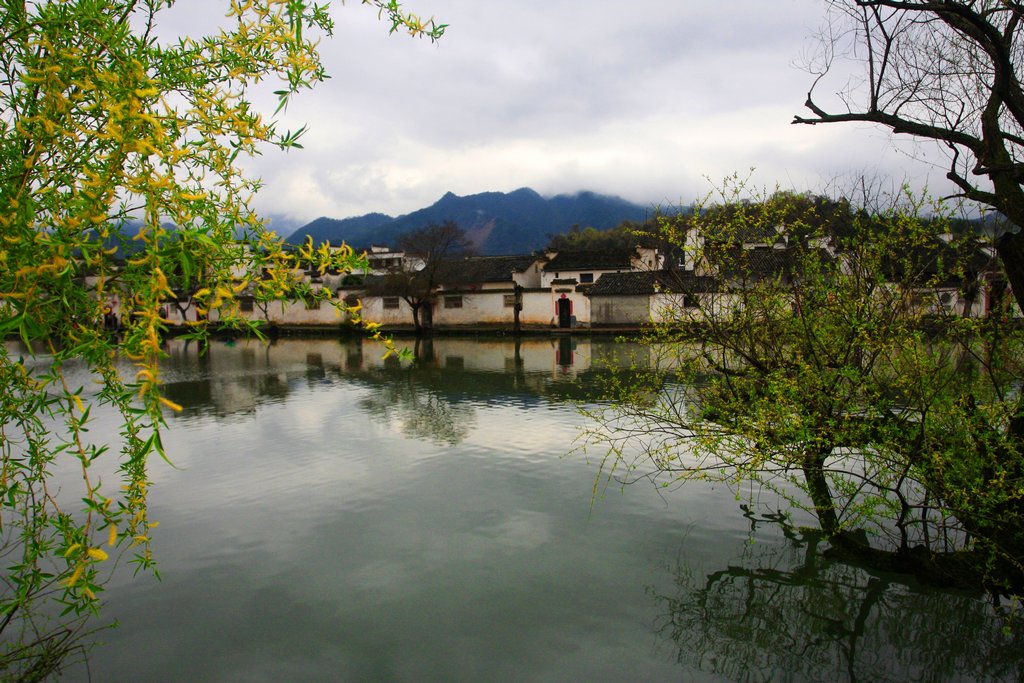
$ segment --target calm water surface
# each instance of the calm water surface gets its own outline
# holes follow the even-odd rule
[[[427,360],[415,368],[380,360],[384,349],[367,342],[328,339],[214,343],[206,355],[178,340],[170,343],[165,375],[168,395],[186,408],[172,420],[164,441],[176,467],[154,463],[150,516],[161,522],[154,541],[163,581],[117,575],[108,586],[104,616],[120,621],[90,657],[89,669],[95,681],[621,681],[1018,680],[1024,672],[1021,638],[1002,634],[1002,623],[979,596],[931,590],[895,577],[831,562],[820,556],[816,537],[784,529],[771,519],[772,504],[743,507],[729,491],[695,485],[661,495],[653,486],[612,487],[591,507],[597,460],[568,454],[583,422],[572,401],[586,399],[602,362],[623,362],[635,348],[612,342],[547,338],[513,341],[438,339],[418,352]],[[68,680],[86,678],[85,669],[76,669]]]

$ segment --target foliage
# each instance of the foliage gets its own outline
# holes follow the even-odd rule
[[[619,226],[606,230],[599,230],[592,227],[587,227],[581,230],[579,225],[574,225],[568,232],[551,235],[547,245],[544,251],[566,252],[617,251],[628,251],[637,246],[638,225],[628,221]]]
[[[988,315],[966,317],[980,312],[989,282],[1000,277],[984,246],[970,236],[945,235],[945,218],[919,219],[925,207],[919,202],[882,213],[852,211],[822,220],[813,201],[796,213],[791,195],[745,197],[743,185],[722,191],[722,207],[700,211],[686,232],[669,234],[688,253],[695,272],[682,272],[664,294],[663,319],[644,341],[660,362],[654,371],[621,375],[610,385],[609,406],[591,411],[598,423],[587,436],[589,445],[605,449],[605,475],[631,479],[668,474],[665,484],[699,478],[726,483],[738,493],[747,482],[775,491],[790,507],[808,510],[835,545],[856,548],[887,567],[952,575],[969,572],[1018,592],[1023,584],[1024,447],[1019,390],[1021,334],[1006,323],[998,301]],[[776,234],[774,248],[743,248],[744,234]],[[713,289],[693,273],[714,277]]]
[[[946,175],[966,198],[1001,212],[1016,227],[1001,234],[995,244],[1019,305],[1024,310],[1024,188],[1024,91],[1020,74],[1024,63],[1024,38],[1021,31],[1024,9],[1019,3],[996,0],[831,0],[827,26],[821,33],[819,46],[806,65],[816,77],[804,104],[812,114],[794,117],[794,124],[865,122],[877,124],[898,133],[936,142],[940,154],[945,154]],[[822,90],[837,97],[822,97]]]
[[[315,45],[333,29],[327,6],[298,0],[251,0],[226,2],[227,22],[217,34],[162,42],[153,35],[158,18],[174,0],[6,2],[0,12],[0,244],[0,332],[6,341],[0,349],[0,531],[5,568],[0,602],[1,666],[7,677],[37,680],[59,669],[76,646],[84,618],[96,612],[109,556],[128,550],[136,570],[153,568],[147,507],[147,459],[154,453],[164,457],[160,433],[165,409],[177,407],[160,393],[161,339],[169,328],[163,312],[168,303],[191,296],[202,314],[188,333],[202,339],[211,324],[253,332],[253,324],[240,315],[236,295],[247,287],[258,300],[329,295],[312,291],[295,272],[300,261],[322,268],[347,269],[362,263],[351,250],[315,249],[311,243],[292,254],[264,227],[248,204],[260,182],[243,174],[238,161],[269,143],[284,149],[298,146],[302,131],[280,131],[273,120],[295,93],[326,78]],[[397,29],[437,39],[445,27],[403,12],[395,1],[366,0]],[[126,326],[121,338],[104,331],[103,307],[110,297],[120,297]],[[96,411],[115,411],[122,426],[114,441],[88,432]],[[264,80],[279,82],[276,112],[261,112],[253,103],[253,89]],[[110,480],[116,468],[121,486]]]
[[[580,229],[579,225],[574,225],[568,232],[550,235],[545,251],[564,252],[589,252],[606,251],[629,252],[638,246],[648,248],[664,248],[663,240],[658,239],[657,227],[660,222],[671,220],[683,223],[686,219],[686,214],[679,212],[665,213],[641,224],[630,221],[626,221],[615,227],[605,230],[601,230],[591,227]]]

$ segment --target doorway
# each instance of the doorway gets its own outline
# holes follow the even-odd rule
[[[567,298],[562,298],[557,301],[558,322],[559,328],[567,328],[571,327],[572,317],[572,302]]]

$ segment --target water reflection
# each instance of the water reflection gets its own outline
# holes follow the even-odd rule
[[[475,421],[475,410],[471,405],[448,401],[439,392],[419,383],[416,375],[408,373],[403,381],[384,384],[378,391],[371,393],[359,401],[359,406],[373,418],[386,424],[398,426],[401,432],[410,437],[431,439],[435,442],[456,445],[462,442],[470,431]]]
[[[644,367],[639,347],[603,339],[556,337],[512,339],[439,338],[412,345],[414,363],[383,358],[384,347],[360,340],[284,339],[272,344],[214,341],[206,353],[179,339],[169,343],[163,371],[170,397],[187,408],[171,419],[165,442],[177,469],[154,462],[151,512],[161,522],[156,539],[162,583],[118,576],[108,592],[108,616],[121,622],[92,660],[93,680],[416,680],[625,680],[1012,680],[1022,673],[1019,637],[1004,639],[991,609],[976,596],[938,591],[824,558],[820,538],[749,512],[745,521],[730,493],[699,481],[665,497],[652,487],[634,486],[593,504],[594,464],[566,455],[582,418],[567,399],[589,399],[605,365]],[[683,543],[686,559],[665,573]]]
[[[882,573],[830,559],[820,532],[789,528],[780,516],[755,514],[746,509],[752,532],[765,521],[781,527],[788,542],[766,548],[751,542],[733,563],[704,575],[683,562],[676,569],[676,593],[657,596],[665,610],[661,630],[677,647],[679,663],[744,683],[767,681],[1015,681],[1024,680],[1024,666],[1020,655],[1024,640],[1020,628],[1005,633],[1006,613],[978,595],[932,590],[903,576]]]
[[[609,363],[626,368],[642,352],[639,346],[607,339],[563,338],[514,339],[444,338],[409,341],[414,361],[399,361],[396,356],[385,357],[386,349],[381,343],[358,339],[290,339],[263,343],[256,340],[214,341],[204,350],[193,341],[169,340],[165,392],[169,398],[185,408],[179,420],[210,415],[221,418],[253,414],[261,404],[283,402],[297,387],[328,386],[342,379],[372,387],[378,392],[361,403],[374,418],[404,424],[407,433],[450,443],[461,441],[472,418],[471,412],[457,407],[466,397],[533,402],[539,399],[586,400],[593,395],[597,379]]]

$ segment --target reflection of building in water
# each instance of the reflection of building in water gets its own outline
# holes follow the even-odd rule
[[[401,361],[393,355],[385,359],[387,348],[383,343],[371,340],[320,337],[283,339],[264,343],[257,340],[212,341],[204,353],[195,342],[172,338],[166,345],[169,360],[165,376],[167,397],[185,407],[186,414],[211,411],[220,415],[254,412],[260,403],[282,400],[294,389],[357,374],[411,367],[411,361]],[[553,336],[549,338],[436,338],[428,340],[405,340],[417,359],[417,368],[456,373],[484,373],[522,377],[527,380],[523,386],[532,386],[540,392],[545,382],[574,381],[584,373],[609,367],[627,368],[642,361],[635,354],[650,352],[636,345],[601,339]]]
[[[596,341],[586,338],[563,337],[524,338],[517,342],[511,339],[449,338],[433,338],[429,355],[420,357],[422,362],[446,369],[480,372],[543,374],[556,378],[562,378],[592,369],[592,349],[596,346],[623,345],[611,340]],[[363,369],[386,366],[386,362],[382,358],[386,350],[383,344],[369,340],[365,340],[359,357]],[[622,367],[630,366],[626,362]]]
[[[204,352],[197,343],[172,338],[166,346],[172,370],[165,375],[165,394],[190,412],[205,412],[210,410],[220,415],[254,412],[260,403],[280,400],[286,397],[296,385],[305,385],[323,381],[331,375],[338,376],[341,371],[339,356],[340,347],[336,340],[322,339],[264,343],[257,340],[222,341],[213,339]]]

